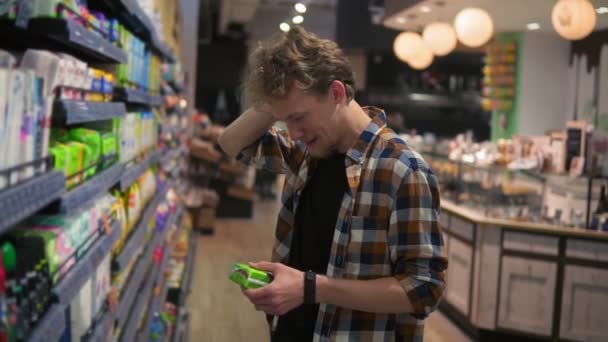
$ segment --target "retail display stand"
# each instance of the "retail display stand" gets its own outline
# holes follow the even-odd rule
[[[107,299],[87,332],[81,339],[85,341],[107,341],[113,333],[120,341],[147,340],[154,315],[162,311],[169,289],[165,272],[175,244],[171,241],[167,242],[169,227],[176,225],[179,233],[185,208],[179,203],[162,230],[155,230],[148,239],[147,225],[155,215],[160,204],[165,202],[169,188],[175,188],[178,182],[172,180],[157,189],[156,194],[146,205],[125,244],[112,260],[111,271],[123,270],[135,261],[133,269],[114,305]],[[70,185],[63,172],[52,170],[52,157],[0,170],[0,176],[11,179],[11,174],[29,168],[36,168],[36,173],[28,179],[19,179],[19,182],[9,181],[0,191],[0,234],[5,234],[20,223],[43,210],[49,214],[72,214],[94,203],[103,195],[114,189],[124,192],[142,176],[150,167],[158,165],[176,178],[179,172],[175,166],[184,154],[182,146],[164,152],[154,149],[133,163],[119,162],[116,155],[102,158],[94,167],[100,170],[77,185]],[[18,1],[16,18],[0,18],[0,48],[8,50],[34,48],[67,53],[86,63],[128,63],[127,53],[119,46],[74,20],[54,18],[34,18],[27,1]],[[92,236],[73,264],[51,289],[52,304],[29,333],[28,341],[58,341],[70,334],[70,316],[72,301],[94,274],[103,261],[108,259],[121,233],[120,223],[114,219],[109,225],[100,221],[99,234]],[[52,104],[52,124],[73,125],[110,121],[116,118],[123,118],[131,107],[161,107],[165,101],[162,96],[139,89],[114,87],[112,102],[58,99]],[[177,62],[172,52],[156,35],[151,21],[135,0],[103,1],[90,2],[91,8],[111,15],[146,44],[148,49],[169,63]],[[196,238],[190,237],[187,267],[180,293],[187,293],[193,267]],[[179,335],[183,335],[187,314],[183,307],[186,295],[179,301]],[[162,258],[155,262],[155,255],[159,248],[163,249]],[[184,87],[172,79],[173,86],[183,91]],[[141,330],[134,328],[145,316]]]

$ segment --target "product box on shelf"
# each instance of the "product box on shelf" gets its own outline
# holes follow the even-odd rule
[[[72,301],[70,305],[70,335],[72,341],[79,341],[86,333],[93,321],[94,314],[93,311],[93,299],[92,295],[94,292],[94,284],[92,278],[90,278],[79,291],[77,295]]]

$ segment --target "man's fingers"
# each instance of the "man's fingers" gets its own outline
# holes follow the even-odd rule
[[[252,262],[248,264],[250,265],[250,266],[264,271],[269,272],[275,273],[276,269],[277,269],[278,265],[277,263],[265,262]]]
[[[271,289],[269,285],[256,289],[252,289],[244,290],[243,293],[247,296],[249,300],[255,304],[262,303],[269,303],[272,298],[272,287]]]

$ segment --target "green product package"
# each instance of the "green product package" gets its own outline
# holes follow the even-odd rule
[[[267,272],[257,269],[245,264],[241,263],[234,263],[229,278],[230,280],[244,288],[249,289],[259,288],[263,286],[267,285],[272,282],[273,278],[271,274]]]
[[[51,131],[50,135],[51,143],[64,143],[68,142],[68,131],[64,128],[52,128]]]
[[[90,147],[82,143],[74,141],[71,141],[66,144],[70,150],[70,171],[72,171],[71,175],[79,172],[92,165],[91,160],[92,155],[92,151]],[[90,177],[87,171],[75,177],[74,176],[76,184],[78,184],[85,179]],[[72,158],[74,158],[74,162],[72,162]]]
[[[90,154],[84,153],[88,155],[88,162],[85,162],[85,167],[96,165],[99,161],[102,151],[102,147],[101,134],[98,132],[90,129],[84,128],[74,128],[69,131],[69,138],[73,141],[79,142],[87,146],[90,150]],[[95,175],[97,168],[94,166],[85,172],[86,177],[89,178]]]
[[[69,155],[69,149],[63,144],[59,143],[55,143],[49,150],[51,155],[53,156],[53,163],[54,163],[53,167],[55,170],[62,171],[66,177],[70,174],[68,168],[70,153]]]
[[[57,9],[59,5],[63,5],[78,13],[79,10],[77,2],[74,0],[34,0],[30,6],[32,10],[31,17],[51,17],[55,18],[58,17]]]
[[[105,160],[104,165],[101,167],[105,168],[111,164],[115,158],[109,158],[113,156],[117,157],[118,152],[117,147],[117,138],[115,134],[109,132],[101,134],[102,146],[101,151],[101,155]]]

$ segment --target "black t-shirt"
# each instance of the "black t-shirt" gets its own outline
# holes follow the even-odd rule
[[[312,176],[303,189],[295,216],[295,224],[289,260],[290,266],[303,271],[311,270],[319,274],[325,274],[327,269],[337,219],[343,197],[348,187],[345,165],[345,154],[335,154],[325,159],[319,160]],[[280,317],[276,332],[273,341],[306,342],[312,342],[319,305],[303,305]]]

